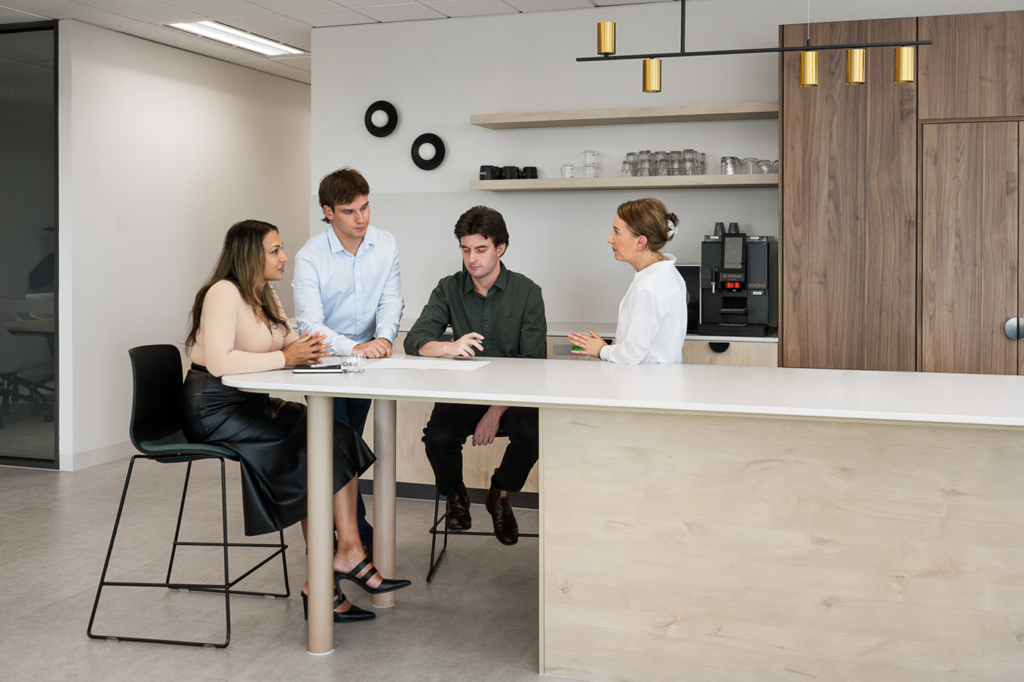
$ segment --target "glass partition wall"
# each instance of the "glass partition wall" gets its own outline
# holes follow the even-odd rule
[[[57,392],[57,228],[56,22],[0,25],[0,234],[0,386],[0,464],[54,468],[58,466],[56,422]]]

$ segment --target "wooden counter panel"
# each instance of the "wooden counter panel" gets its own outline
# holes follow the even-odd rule
[[[594,680],[865,680],[1017,680],[1024,663],[1024,469],[1019,430],[835,420],[664,414],[547,408],[543,412],[543,670],[550,674]]]

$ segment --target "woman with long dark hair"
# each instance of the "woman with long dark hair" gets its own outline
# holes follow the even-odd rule
[[[282,280],[287,259],[277,228],[263,221],[245,220],[230,227],[213,274],[196,294],[186,344],[193,363],[184,383],[185,436],[192,442],[221,445],[239,454],[241,462],[245,535],[269,533],[299,522],[306,533],[306,406],[260,394],[246,393],[222,383],[221,375],[258,372],[318,362],[329,353],[320,334],[299,336],[290,329],[278,296],[269,282]],[[352,605],[340,590],[340,579],[350,579],[374,595],[408,586],[410,581],[382,579],[365,555],[356,526],[356,493],[359,477],[376,459],[361,438],[348,425],[334,421],[334,519],[339,543],[333,561],[336,582],[335,623],[372,619],[375,615]],[[306,586],[301,594],[306,608]]]

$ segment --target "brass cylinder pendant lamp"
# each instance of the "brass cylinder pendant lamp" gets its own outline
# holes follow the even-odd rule
[[[818,84],[818,75],[817,52],[813,51],[802,51],[800,54],[800,87],[816,87]]]
[[[906,46],[895,47],[894,63],[895,61],[894,76],[894,83],[912,83],[915,79],[914,48]]]
[[[643,62],[643,92],[648,93],[657,93],[661,91],[661,59],[645,59]]]
[[[861,85],[865,83],[866,79],[866,50],[862,48],[847,49],[846,66],[846,81],[848,85]]]
[[[611,55],[615,54],[615,22],[598,22],[598,54],[603,55]]]

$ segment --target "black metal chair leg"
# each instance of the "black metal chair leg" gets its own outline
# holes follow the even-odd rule
[[[225,463],[222,458],[220,461],[221,477],[222,512],[223,545],[224,567],[224,582],[226,625],[226,635],[224,647],[227,647],[230,641],[231,632],[230,611],[230,591],[231,583],[229,571],[229,555],[227,514],[226,497],[226,484]]]
[[[93,625],[102,590],[105,584],[108,568],[126,497],[135,462],[139,455],[135,455],[131,459],[116,516],[102,571],[87,630],[87,635],[91,638],[98,639],[105,638],[92,634]]]
[[[431,547],[431,555],[429,568],[426,582],[430,584],[446,553],[448,538],[448,534],[446,521],[447,515],[447,509],[443,516],[438,518],[440,494],[436,490],[434,522],[431,532],[432,536]],[[435,560],[436,535],[438,534],[437,527],[442,521],[445,522],[443,533],[444,539],[442,550]]]
[[[176,525],[174,536],[171,547],[171,553],[169,561],[166,582],[170,585],[173,564],[179,542],[180,530],[190,477],[192,462],[187,462],[187,467],[183,485],[183,490]]]

